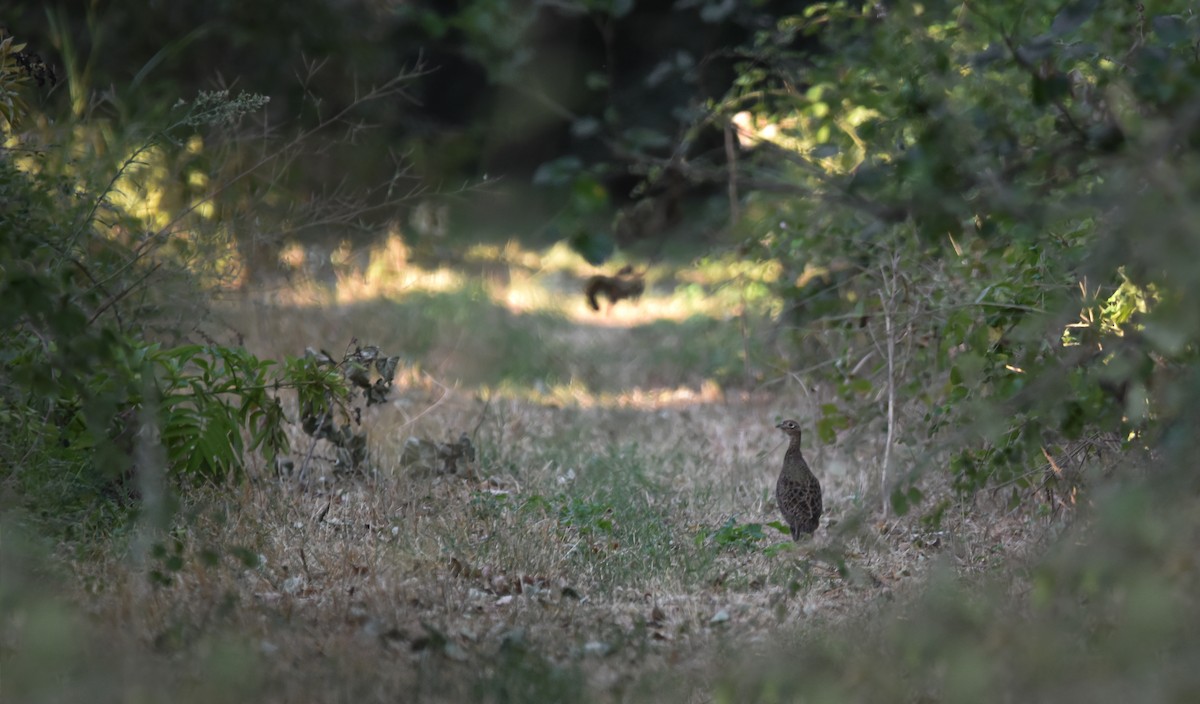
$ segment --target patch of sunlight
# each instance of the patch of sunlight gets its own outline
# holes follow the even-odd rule
[[[464,276],[450,268],[442,266],[432,269],[424,268],[411,262],[409,248],[397,230],[391,229],[385,241],[368,249],[368,260],[365,272],[358,275],[338,273],[338,301],[351,302],[414,291],[442,293],[460,290],[464,285]],[[344,269],[353,262],[352,251],[338,252],[338,261],[342,261]]]
[[[678,276],[682,281],[706,285],[712,285],[745,281],[765,283],[773,283],[781,277],[783,269],[781,264],[776,260],[762,261],[753,261],[730,257],[704,258],[690,271],[681,271]]]
[[[610,307],[605,300],[600,301],[601,311],[592,311],[580,291],[574,303],[569,304],[564,312],[572,321],[597,327],[620,328],[631,328],[659,321],[681,322],[697,315],[726,318],[730,311],[719,298],[710,296],[698,297],[678,293],[666,296],[644,295],[637,301],[622,301]]]
[[[366,281],[374,286],[382,284],[392,277],[393,272],[401,271],[406,268],[410,257],[409,249],[395,225],[389,227],[387,236],[382,243],[371,248],[369,255],[369,261],[365,274]]]
[[[551,290],[545,283],[525,270],[509,270],[507,282],[488,279],[485,284],[485,289],[492,301],[505,307],[510,311],[517,314],[536,311],[556,311],[560,309],[562,294]]]
[[[563,315],[572,321],[597,327],[628,328],[660,321],[682,321],[697,315],[720,318],[739,315],[747,305],[772,307],[769,284],[781,278],[782,268],[776,262],[756,262],[733,259],[706,259],[682,271],[662,266],[635,267],[647,280],[646,292],[637,299],[620,301],[613,306],[601,297],[599,312],[590,309],[583,294],[583,286],[588,276],[598,273],[610,273],[618,267],[616,261],[602,268],[586,265],[567,245],[559,243],[540,255],[540,266],[529,266],[535,262],[527,260],[524,267],[506,267],[501,276],[486,277],[485,287],[493,302],[517,314],[535,311],[552,312]],[[500,250],[475,249],[476,256],[487,252],[511,263],[517,258]]]
[[[189,186],[197,190],[202,190],[207,188],[209,184],[209,176],[203,171],[198,169],[194,169],[187,172],[186,179]]]
[[[280,249],[277,256],[279,263],[287,269],[300,271],[304,265],[306,258],[306,252],[303,246],[298,243],[293,242],[286,245]]]
[[[501,248],[499,245],[491,244],[477,244],[469,247],[464,254],[464,259],[469,262],[482,261],[489,261],[487,262],[499,261],[502,259]]]
[[[804,269],[797,278],[795,284],[796,288],[803,288],[813,281],[819,278],[826,281],[831,273],[829,267],[817,265],[812,262],[806,262]]]
[[[509,269],[506,277],[485,279],[484,287],[491,300],[515,314],[546,312],[562,315],[575,322],[597,327],[628,328],[665,320],[680,322],[696,315],[725,316],[731,307],[723,297],[705,295],[689,288],[663,294],[650,290],[635,300],[623,300],[612,306],[601,297],[601,311],[594,311],[588,305],[583,292],[583,278],[568,274],[540,273],[536,274],[520,269]]]
[[[465,284],[465,277],[459,272],[447,267],[441,266],[434,269],[426,269],[410,263],[401,269],[390,272],[385,280],[379,281],[360,274],[337,274],[336,300],[340,304],[353,303],[382,297],[395,296],[410,292],[445,293],[461,290]]]
[[[577,252],[564,242],[559,242],[540,252],[526,247],[516,240],[510,240],[502,246],[495,244],[474,244],[465,251],[464,258],[467,262],[480,263],[505,264],[543,272],[569,272],[582,273],[590,269]]]
[[[834,104],[823,99],[830,86],[816,84],[806,92],[807,102],[802,109],[783,114],[760,114],[747,110],[735,114],[731,120],[742,148],[751,149],[765,142],[795,153],[805,155],[815,164],[830,173],[844,173],[858,166],[865,158],[865,146],[855,131],[863,122],[880,117],[880,113],[868,107],[853,105],[846,101]],[[834,141],[836,136],[830,122],[848,137],[853,146],[846,145],[844,140]]]
[[[542,254],[542,267],[549,270],[566,271],[580,271],[587,266],[580,255],[564,241],[558,241]]]
[[[514,241],[502,245],[475,245],[466,252],[465,259],[492,268],[493,274],[484,276],[485,289],[493,302],[516,314],[535,312],[554,312],[580,323],[602,327],[632,327],[662,320],[682,321],[695,315],[726,315],[731,304],[724,298],[708,295],[694,285],[667,292],[655,292],[653,284],[656,278],[669,278],[674,272],[662,267],[634,267],[648,278],[648,291],[636,301],[625,300],[612,307],[603,300],[600,312],[590,310],[583,294],[583,285],[587,277],[599,273],[610,273],[620,267],[616,260],[600,268],[589,265],[565,243],[560,242],[542,251],[531,250]],[[730,283],[732,279],[740,276],[758,281],[778,279],[779,271],[750,262],[720,264],[700,277],[701,281]]]
[[[849,109],[845,118],[845,122],[851,126],[858,127],[870,120],[881,117],[881,113],[876,110],[862,106],[856,106]]]
[[[311,250],[298,243],[290,243],[278,250],[280,269],[301,274],[288,285],[270,292],[271,299],[277,303],[300,306],[326,305],[330,303],[348,304],[380,298],[393,297],[413,292],[442,293],[459,291],[465,286],[466,276],[447,266],[425,268],[410,262],[408,248],[398,233],[392,233],[381,243],[366,250],[365,257],[359,257],[351,245],[343,240],[331,253],[318,248]],[[320,259],[327,256],[336,275],[333,289],[312,279],[311,273],[321,268]]]
[[[516,387],[506,386],[495,390],[495,396],[545,405],[569,406],[585,409],[625,409],[648,411],[687,407],[702,404],[716,404],[724,402],[724,393],[718,384],[711,380],[704,380],[698,389],[684,386],[678,387],[656,387],[646,388],[636,387],[618,392],[592,392],[582,384],[574,380],[568,383],[551,385],[539,384],[533,387]]]
[[[616,271],[619,261],[599,268],[588,265],[563,242],[540,251],[511,241],[503,245],[479,244],[469,247],[463,258],[472,265],[425,268],[412,261],[409,248],[399,231],[393,228],[381,242],[356,253],[347,242],[328,254],[293,243],[283,248],[278,255],[282,270],[310,274],[320,269],[318,259],[327,255],[336,274],[336,289],[325,288],[302,275],[288,287],[295,291],[281,293],[297,306],[318,301],[345,303],[404,295],[411,292],[444,293],[461,290],[476,275],[491,301],[515,314],[552,313],[589,326],[619,328],[635,327],[659,321],[682,321],[697,315],[720,318],[738,315],[748,306],[770,307],[770,285],[783,275],[779,263],[740,260],[735,257],[706,258],[681,271],[661,264],[634,266],[647,279],[647,289],[640,298],[611,305],[602,298],[600,312],[589,309],[582,289],[588,276]]]
[[[203,218],[212,219],[215,214],[215,207],[211,199],[204,199],[202,200],[193,201],[192,207],[192,211]]]
[[[173,216],[163,205],[165,183],[168,177],[165,152],[157,147],[151,147],[138,154],[137,158],[127,157],[128,162],[105,196],[115,207],[149,224],[156,229],[166,228]]]
[[[510,240],[502,246],[497,244],[478,244],[470,246],[464,254],[464,259],[469,262],[503,264],[522,267],[528,269],[537,269],[542,268],[542,255],[535,251],[526,248],[514,240]]]

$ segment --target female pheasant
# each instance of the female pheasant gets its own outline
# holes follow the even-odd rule
[[[776,485],[776,500],[783,517],[790,527],[793,539],[799,541],[801,534],[812,534],[818,527],[823,508],[821,487],[817,479],[811,471],[801,453],[801,428],[795,420],[785,420],[776,426],[789,436],[790,442],[784,457],[783,466]]]

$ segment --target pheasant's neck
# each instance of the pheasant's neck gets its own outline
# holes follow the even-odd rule
[[[798,436],[791,436],[789,445],[785,455],[792,456],[801,454],[801,438]]]

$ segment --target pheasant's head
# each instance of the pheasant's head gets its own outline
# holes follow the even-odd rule
[[[794,420],[788,419],[777,424],[776,427],[789,436],[800,437],[801,433],[801,426]]]

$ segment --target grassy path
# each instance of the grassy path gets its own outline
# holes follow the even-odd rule
[[[783,416],[811,420],[821,391],[792,382],[758,387],[743,385],[752,365],[761,376],[763,331],[714,310],[711,301],[653,285],[642,301],[599,317],[584,308],[576,273],[511,266],[505,275],[477,278],[430,270],[371,288],[349,280],[336,293],[291,291],[271,304],[243,300],[223,313],[255,354],[275,358],[320,346],[336,354],[353,339],[406,356],[391,402],[363,415],[373,449],[371,472],[338,472],[319,445],[304,481],[264,472],[236,496],[215,493],[191,502],[168,550],[141,564],[117,553],[76,560],[71,589],[95,616],[97,641],[118,643],[85,667],[119,699],[140,688],[166,687],[182,701],[251,697],[257,701],[672,701],[706,700],[742,664],[792,638],[817,638],[830,625],[861,616],[917,581],[936,560],[972,570],[996,558],[993,527],[960,522],[954,536],[922,532],[915,524],[860,512],[866,477],[849,448],[808,446],[808,456],[826,486],[827,522],[813,542],[798,546],[769,524],[777,520],[771,492],[784,441],[772,425]],[[405,446],[415,442],[452,440],[464,432],[473,435],[477,461],[450,474],[406,463]],[[138,676],[114,681],[104,673],[140,666]],[[297,434],[293,443],[297,464],[309,441]],[[155,587],[146,572],[162,575]]]

